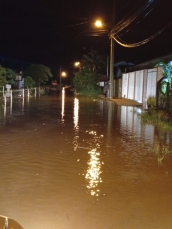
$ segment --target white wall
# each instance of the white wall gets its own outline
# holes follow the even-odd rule
[[[137,101],[138,102],[143,103],[143,98],[144,100],[151,96],[156,97],[156,90],[157,82],[162,76],[162,71],[159,71],[159,74],[158,72],[158,68],[154,68],[146,71],[145,70],[135,71],[137,72],[124,73],[122,76],[122,98],[125,98]],[[145,89],[143,89],[143,85],[145,85]],[[143,93],[143,90],[145,90],[145,93]]]
[[[126,73],[122,75],[122,98],[127,98],[128,92],[128,73]]]
[[[142,70],[140,71],[136,71],[136,76],[135,91],[135,100],[141,103],[142,103],[142,98],[143,84],[143,73],[144,71]]]
[[[131,72],[129,75],[128,90],[128,99],[134,100],[134,90],[135,76],[135,72]]]
[[[153,97],[156,97],[156,87],[157,77],[157,73],[156,69],[150,69],[152,70],[148,70],[147,85],[147,89],[146,98],[151,97],[149,96]]]

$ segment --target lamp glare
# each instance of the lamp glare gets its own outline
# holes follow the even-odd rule
[[[102,26],[102,22],[99,20],[98,19],[95,23],[95,24],[97,27],[101,27]]]

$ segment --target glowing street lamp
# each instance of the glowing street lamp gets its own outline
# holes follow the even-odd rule
[[[64,77],[66,77],[66,72],[62,72],[61,75]]]
[[[99,20],[98,19],[95,23],[96,26],[98,27],[102,27],[102,22]]]
[[[80,62],[75,62],[74,66],[75,65],[77,67],[81,66],[80,65]]]
[[[74,66],[79,69],[80,72],[81,70],[81,63],[80,62],[76,62],[75,61]]]
[[[60,67],[60,90],[61,88],[61,77],[66,77],[67,76],[66,72],[62,71],[61,70],[61,65]]]

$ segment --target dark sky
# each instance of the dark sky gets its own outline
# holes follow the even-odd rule
[[[107,33],[102,33],[101,36],[89,36],[89,34],[94,34],[95,29],[93,25],[94,20],[99,17],[103,20],[106,25],[111,25],[115,14],[115,21],[116,25],[122,19],[129,18],[149,1],[147,0],[116,0],[115,8],[112,0],[24,0],[0,0],[0,55],[35,63],[41,63],[53,67],[57,65],[71,63],[77,60],[80,60],[83,54],[87,54],[92,49],[96,50],[101,54],[105,55],[109,54],[110,46],[109,38]],[[153,7],[149,9],[147,17],[144,13],[138,16],[136,21],[120,33],[122,39],[126,42],[136,42],[144,40],[157,32],[165,26],[172,20],[171,5],[171,0],[153,0]],[[147,44],[136,48],[126,48],[116,44],[115,47],[115,62],[123,60],[138,63],[163,55],[168,54],[172,52],[172,24],[158,36]]]

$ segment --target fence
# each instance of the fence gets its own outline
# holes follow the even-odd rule
[[[140,103],[142,103],[143,109],[146,109],[147,107],[147,100],[150,96],[152,97],[156,97],[157,91],[157,83],[162,77],[162,71],[163,69],[160,65],[159,67],[151,69],[147,69],[133,72],[125,73],[122,76],[122,98],[130,99],[136,101]]]

